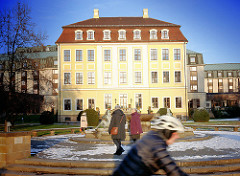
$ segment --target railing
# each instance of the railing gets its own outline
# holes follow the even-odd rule
[[[226,129],[224,128],[229,128],[233,129],[234,132],[238,132],[238,131],[240,127],[240,125],[184,125],[187,127],[192,127],[195,131],[198,127],[198,129],[211,128],[212,128],[216,131],[218,131],[223,128]]]
[[[55,135],[55,132],[58,131],[67,130],[71,130],[71,133],[74,134],[75,132],[75,130],[79,130],[80,132],[82,131],[80,127],[71,127],[67,128],[57,128],[43,129],[37,129],[30,131],[32,132],[32,136],[35,137],[39,136],[38,135],[38,132],[44,132],[49,131],[50,133],[50,135]]]

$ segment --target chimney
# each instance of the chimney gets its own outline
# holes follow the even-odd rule
[[[149,18],[148,13],[148,9],[143,9],[143,18]]]
[[[99,18],[99,9],[94,9],[94,14],[93,18]]]

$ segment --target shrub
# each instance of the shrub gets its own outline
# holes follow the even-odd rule
[[[226,108],[226,112],[228,113],[230,117],[239,117],[240,115],[240,107],[236,106],[232,106],[234,107],[230,107]]]
[[[167,108],[160,108],[157,113],[161,116],[164,115],[168,114],[167,113]]]
[[[83,111],[86,112],[88,124],[88,126],[97,126],[99,122],[99,119],[98,112],[97,112],[93,109],[87,109]]]
[[[196,122],[208,122],[209,120],[209,114],[207,110],[205,109],[196,109],[193,115],[193,120]]]
[[[54,122],[54,114],[52,112],[48,111],[45,111],[41,113],[39,120],[41,124],[53,124]]]
[[[193,108],[189,108],[188,115],[189,115],[189,119],[193,119],[194,109]]]

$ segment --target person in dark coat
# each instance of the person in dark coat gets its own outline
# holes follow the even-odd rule
[[[169,145],[173,144],[178,137],[179,139],[178,132],[183,132],[184,128],[180,121],[174,117],[168,116],[161,116],[152,122],[152,130],[148,132],[148,133],[135,143],[131,149],[123,160],[113,173],[112,176],[148,176],[152,175],[160,169],[164,170],[168,176],[188,176],[188,174],[184,173],[176,164],[175,162],[170,156],[166,149]]]
[[[121,145],[121,141],[125,140],[126,136],[125,131],[126,117],[122,110],[121,110],[119,105],[116,105],[115,110],[112,114],[112,116],[109,127],[108,131],[110,135],[111,133],[111,129],[114,127],[118,127],[118,134],[114,135],[112,134],[111,136],[113,141],[117,148],[116,149],[116,153],[115,151],[114,155],[121,155],[124,150]]]
[[[142,129],[140,116],[142,116],[138,113],[137,113],[136,109],[133,108],[131,114],[130,128],[131,138],[134,141],[132,142],[136,142],[136,140],[140,139],[140,134],[143,133]]]

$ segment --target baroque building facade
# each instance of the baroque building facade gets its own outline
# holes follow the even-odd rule
[[[93,18],[65,26],[63,26],[63,31],[56,43],[58,47],[59,89],[59,109],[58,113],[59,117],[59,121],[65,121],[65,117],[74,121],[81,110],[98,107],[104,113],[108,106],[112,109],[118,104],[124,109],[131,107],[140,109],[142,113],[147,113],[148,107],[152,107],[153,112],[156,112],[159,108],[164,107],[170,108],[175,116],[186,116],[187,112],[187,94],[185,74],[186,64],[186,48],[187,40],[180,30],[180,26],[148,17],[148,9],[143,9],[143,17],[99,17],[99,11],[95,9]]]

